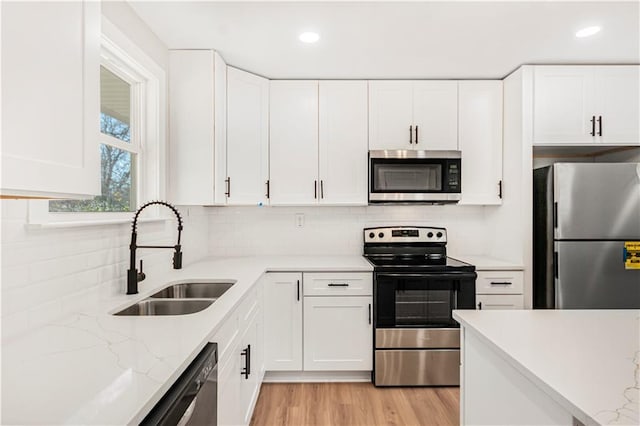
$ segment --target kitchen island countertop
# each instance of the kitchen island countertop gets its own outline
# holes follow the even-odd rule
[[[459,321],[465,333],[471,333],[479,339],[503,360],[555,401],[574,417],[586,425],[640,424],[640,310],[523,310],[519,311],[454,311],[454,318]]]

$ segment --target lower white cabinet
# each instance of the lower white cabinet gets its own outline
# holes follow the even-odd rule
[[[270,371],[370,371],[372,367],[372,274],[359,272],[320,272],[316,273],[266,273],[264,292],[264,316],[265,370]]]
[[[304,371],[329,370],[327,371],[366,371],[372,369],[372,296],[311,296],[304,298]]]
[[[254,288],[247,293],[243,302],[232,314],[219,329],[211,340],[218,343],[218,425],[248,425],[250,421],[259,393],[264,373],[262,306],[262,282],[259,282]]]
[[[302,371],[302,273],[267,273],[264,285],[264,315],[265,367],[267,371]]]
[[[477,270],[478,276],[476,282],[476,308],[480,310],[515,309],[524,309],[524,290],[523,288],[524,276],[523,272],[519,270],[493,270],[489,271]]]

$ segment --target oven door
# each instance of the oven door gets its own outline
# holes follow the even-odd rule
[[[452,318],[452,310],[457,309],[466,309],[474,307],[475,292],[475,272],[465,273],[376,273],[375,316],[375,328],[436,328],[459,327],[458,323]]]

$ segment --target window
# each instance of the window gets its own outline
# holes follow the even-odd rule
[[[165,131],[162,118],[166,110],[166,78],[163,70],[115,26],[103,18],[101,48],[100,87],[100,137],[98,141],[101,159],[101,195],[85,200],[32,200],[29,205],[29,223],[36,225],[58,224],[62,226],[80,224],[107,223],[130,220],[132,211],[147,200],[163,198],[165,190],[164,174],[165,150]],[[159,216],[158,210],[149,212],[153,216]]]
[[[101,171],[101,194],[90,200],[58,200],[49,202],[49,212],[130,212],[136,209],[137,203],[137,161],[141,151],[136,123],[132,119],[140,114],[132,114],[132,107],[141,104],[138,100],[132,102],[133,98],[137,97],[136,82],[129,82],[119,76],[106,65],[102,65],[100,71],[100,122],[101,138],[100,145]]]

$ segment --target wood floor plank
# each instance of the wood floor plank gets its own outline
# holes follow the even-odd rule
[[[264,383],[251,422],[252,426],[378,426],[414,426],[455,425],[459,424],[459,388],[376,388],[370,383]]]

